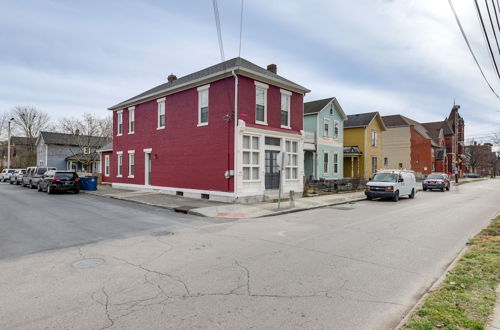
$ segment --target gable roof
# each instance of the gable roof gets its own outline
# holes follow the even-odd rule
[[[189,86],[195,84],[201,85],[206,84],[210,79],[217,80],[226,77],[231,76],[233,71],[238,74],[246,73],[246,75],[251,75],[265,78],[273,82],[278,86],[285,87],[297,92],[304,93],[311,92],[308,89],[285,78],[259,66],[247,60],[240,57],[236,57],[182,77],[172,81],[159,85],[133,97],[115,105],[109,108],[109,110],[116,110],[154,98],[166,95],[170,92],[181,90],[183,88],[191,88],[195,86]]]
[[[432,140],[432,137],[428,133],[426,128],[420,123],[416,121],[402,115],[390,115],[381,117],[384,124],[388,127],[400,127],[413,126],[416,132],[426,139]]]
[[[344,123],[344,128],[346,128],[367,127],[377,116],[380,118],[380,116],[378,112],[368,112],[370,113],[365,113],[350,115],[347,116],[347,120]],[[384,122],[380,119],[381,124],[385,131],[386,128]]]
[[[335,109],[339,112],[340,116],[343,120],[347,120],[347,117],[345,113],[340,105],[338,101],[335,97],[331,97],[325,99],[317,100],[304,103],[304,115],[316,114],[322,111],[326,106],[332,102],[335,106]]]
[[[54,132],[41,131],[39,139],[42,138],[45,144],[61,145],[76,146],[80,145],[79,141],[82,139],[90,139],[84,144],[89,144],[89,146],[100,147],[108,143],[110,139],[109,138],[93,136],[79,135],[70,134]]]

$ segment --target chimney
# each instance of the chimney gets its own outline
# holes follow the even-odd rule
[[[172,73],[168,76],[168,79],[167,77],[168,82],[171,82],[177,80],[177,76]]]
[[[275,64],[270,64],[267,66],[267,70],[275,74],[277,74],[277,65]]]

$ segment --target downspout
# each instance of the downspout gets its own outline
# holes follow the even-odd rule
[[[238,139],[238,130],[237,132],[238,124],[238,76],[236,75],[234,70],[230,71],[235,79],[235,84],[234,91],[235,89],[234,104],[234,142],[233,140],[234,146],[234,151],[233,156],[234,160],[233,177],[233,190],[236,195],[237,191],[237,158],[237,147],[239,142]]]

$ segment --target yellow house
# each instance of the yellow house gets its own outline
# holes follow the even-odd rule
[[[382,133],[386,128],[378,112],[365,113],[352,115],[347,115],[348,119],[344,123],[344,177],[356,177],[368,179],[378,169],[382,168]]]

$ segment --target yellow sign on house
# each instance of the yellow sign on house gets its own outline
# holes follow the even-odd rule
[[[344,177],[355,177],[369,179],[378,169],[382,168],[382,133],[386,128],[378,112],[365,113],[352,115],[348,115],[348,119],[344,123]]]

